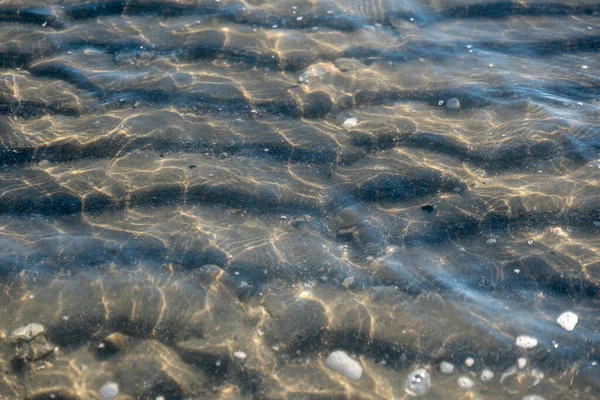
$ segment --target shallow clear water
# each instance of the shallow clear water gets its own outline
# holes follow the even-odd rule
[[[600,393],[600,163],[599,92],[600,5],[592,1],[372,1],[70,1],[5,0],[0,2],[0,383],[0,399],[404,399],[414,396],[429,399],[596,399]]]

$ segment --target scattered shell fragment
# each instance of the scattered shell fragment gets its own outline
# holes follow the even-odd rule
[[[484,381],[485,382],[492,380],[494,377],[494,373],[490,370],[486,368],[486,369],[483,370],[480,375],[480,380]]]
[[[464,376],[462,376],[457,379],[457,383],[460,389],[466,390],[470,389],[474,386],[474,382],[468,377]]]
[[[405,391],[409,394],[413,396],[421,396],[427,393],[431,386],[431,379],[429,373],[424,368],[419,368],[411,373],[408,377],[406,382]]]
[[[517,337],[515,343],[518,347],[525,349],[530,349],[536,347],[538,343],[537,339],[533,337],[525,335],[524,335]]]
[[[359,362],[355,360],[351,357],[344,351],[340,350],[336,350],[329,354],[325,361],[325,365],[331,369],[343,375],[352,380],[358,380],[362,377],[363,369]]]
[[[351,117],[352,118],[348,118],[343,122],[342,127],[346,129],[349,129],[357,125],[358,123],[358,122],[357,118]]]
[[[106,382],[100,389],[98,393],[101,398],[104,399],[112,399],[118,396],[119,392],[119,386],[117,383],[113,382]]]
[[[20,327],[16,329],[12,332],[11,337],[14,341],[21,340],[30,341],[41,334],[43,334],[46,328],[42,325],[37,323],[32,323],[25,326]]]
[[[556,321],[561,327],[567,331],[573,331],[578,322],[578,316],[574,313],[570,311],[568,311],[563,313],[558,317]]]
[[[444,361],[440,363],[440,371],[445,374],[451,374],[454,370],[455,366],[451,363],[446,361]]]

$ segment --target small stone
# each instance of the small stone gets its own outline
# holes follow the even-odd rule
[[[483,370],[480,375],[480,380],[484,381],[485,382],[492,380],[494,376],[494,373],[490,370],[486,368],[486,369]]]
[[[469,358],[465,359],[465,362],[464,362],[467,367],[471,367],[473,366],[475,362],[473,358],[471,357],[467,357]]]
[[[45,329],[43,325],[36,323],[32,323],[25,326],[18,328],[12,332],[11,336],[14,341],[20,340],[31,341],[36,337],[44,333]]]
[[[113,382],[107,382],[100,388],[99,392],[99,396],[103,399],[112,399],[118,396],[119,392],[119,386],[117,383]]]
[[[235,351],[233,355],[237,358],[241,359],[242,360],[247,358],[247,354],[245,352],[241,351]]]
[[[488,245],[492,245],[496,243],[498,241],[494,238],[489,238],[491,239],[487,239],[486,242]]]
[[[570,311],[568,311],[563,313],[558,317],[556,321],[561,327],[567,331],[573,331],[578,322],[578,316],[574,313]]]
[[[329,354],[325,361],[325,365],[329,368],[343,375],[352,380],[358,380],[362,377],[363,369],[360,363],[352,358],[344,351],[340,350],[336,350]]]
[[[446,104],[447,109],[452,110],[459,110],[461,106],[460,101],[456,98],[452,98],[448,100]]]
[[[587,65],[583,65],[582,64],[581,69],[586,70],[588,69],[588,66]]]
[[[537,339],[530,336],[524,335],[517,337],[515,343],[518,347],[525,349],[530,349],[536,347],[538,343]]]
[[[440,363],[440,371],[445,374],[451,374],[454,370],[455,366],[451,363],[446,361],[444,361]]]
[[[357,125],[358,123],[358,122],[357,118],[351,117],[352,118],[348,118],[343,122],[342,127],[346,129],[349,129]]]
[[[431,386],[431,379],[429,373],[425,369],[421,368],[414,371],[408,376],[405,388],[405,391],[409,394],[415,396],[421,396],[427,393]]]
[[[466,390],[470,389],[474,386],[474,382],[469,378],[465,376],[462,376],[458,378],[457,383],[460,389]]]
[[[534,394],[532,395],[527,395],[522,398],[522,400],[545,400],[545,398],[539,395]]]
[[[519,369],[524,369],[527,365],[528,362],[526,358],[522,357],[517,360],[517,365]]]

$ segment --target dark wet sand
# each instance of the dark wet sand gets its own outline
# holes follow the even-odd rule
[[[596,399],[600,394],[600,162],[599,93],[600,5],[591,1],[316,1],[72,1],[6,0],[0,8],[0,400],[183,399],[406,399],[419,394],[426,399]],[[562,328],[556,319],[567,310],[579,317],[573,331]],[[532,348],[517,347],[524,336],[537,339]]]

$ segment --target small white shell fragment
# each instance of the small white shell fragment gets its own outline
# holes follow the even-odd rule
[[[470,389],[474,386],[474,382],[469,378],[465,376],[462,376],[457,379],[457,383],[460,389],[466,390]]]
[[[343,375],[352,380],[358,380],[362,377],[363,369],[360,363],[352,358],[344,351],[340,350],[336,350],[329,354],[325,361],[325,365],[331,369]]]
[[[13,340],[21,340],[30,341],[44,332],[46,328],[42,325],[37,323],[32,323],[25,326],[20,327],[16,329],[12,332],[11,336]]]
[[[526,358],[522,357],[517,360],[517,367],[520,369],[524,369],[527,365],[528,362]]]
[[[556,321],[561,327],[567,331],[573,331],[578,322],[578,316],[574,313],[570,311],[568,311],[563,313],[558,317]]]
[[[420,368],[410,373],[407,379],[405,389],[406,393],[413,396],[421,396],[427,393],[431,386],[431,380],[430,375],[427,370]]]
[[[348,118],[343,122],[342,127],[346,129],[349,129],[357,125],[358,123],[358,122],[357,118],[351,117],[352,118]]]
[[[480,375],[480,380],[484,381],[485,382],[492,380],[494,377],[494,373],[490,370],[486,368],[486,369],[483,370]]]
[[[467,367],[471,367],[473,366],[475,362],[473,358],[472,357],[468,357],[464,362]]]
[[[440,363],[440,371],[445,374],[451,374],[454,370],[455,366],[451,363],[446,361],[444,361]]]
[[[527,395],[522,398],[522,400],[545,400],[545,398],[539,395],[534,394],[532,395]]]
[[[518,347],[525,349],[530,349],[536,347],[538,343],[537,339],[533,337],[525,335],[520,335],[522,336],[517,337],[515,343]]]
[[[245,352],[241,351],[237,351],[233,353],[236,358],[242,359],[242,360],[247,358],[247,354]]]
[[[119,386],[117,383],[113,382],[106,382],[100,389],[98,393],[101,398],[106,400],[111,399],[112,399],[118,396],[119,392]]]

